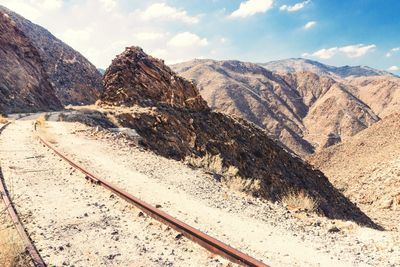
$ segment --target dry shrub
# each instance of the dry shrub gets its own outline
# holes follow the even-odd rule
[[[45,128],[46,120],[46,119],[44,115],[39,116],[36,120],[36,122],[38,126],[43,128],[44,126]]]
[[[214,155],[207,153],[205,156],[200,158],[188,157],[185,158],[185,162],[192,166],[204,168],[212,173],[220,175],[222,177],[221,181],[228,187],[233,190],[249,192],[256,192],[260,190],[261,181],[257,180],[249,179],[243,177],[239,175],[239,169],[235,166],[230,166],[226,167],[220,154]]]
[[[4,124],[8,123],[8,119],[6,118],[2,115],[0,115],[0,124]]]
[[[317,201],[303,191],[290,191],[290,192],[283,197],[282,196],[281,202],[286,205],[289,209],[300,210],[304,210],[308,211],[313,212],[315,211],[318,205]]]
[[[238,175],[234,175],[236,176],[230,177],[229,176],[224,179],[225,184],[231,189],[238,191],[242,191],[251,193],[252,192],[257,192],[260,190],[261,186],[261,181],[259,180],[250,179],[244,178]]]

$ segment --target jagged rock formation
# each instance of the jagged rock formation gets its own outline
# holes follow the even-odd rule
[[[369,216],[389,229],[395,229],[399,230],[400,204],[400,116],[398,112],[387,117],[344,142],[335,146],[325,149],[309,158],[309,161],[324,172],[336,187],[343,190],[344,194],[359,205]]]
[[[43,66],[41,58],[37,50],[23,32],[18,28],[13,20],[6,14],[0,11],[0,113],[21,112],[36,110],[47,110],[60,109],[62,105],[56,96],[50,83],[46,72]]]
[[[347,85],[343,79],[337,80],[332,76],[321,76],[317,74],[328,73],[325,69],[316,72],[318,66],[312,65],[307,68],[298,69],[295,64],[294,69],[300,72],[286,73],[273,73],[256,64],[232,61],[194,60],[185,63],[177,64],[171,67],[186,78],[192,79],[198,84],[200,92],[213,109],[242,117],[267,130],[272,137],[279,140],[293,151],[300,155],[304,155],[312,153],[316,150],[326,147],[341,141],[368,127],[380,118],[356,95],[357,91],[354,86]]]
[[[0,6],[0,13],[5,14],[12,20],[14,25],[28,39],[32,46],[36,48],[41,60],[49,81],[57,97],[63,105],[72,104],[77,105],[94,103],[102,91],[102,76],[92,64],[78,52],[73,49],[58,39],[45,29],[35,24],[4,7]]]
[[[105,91],[102,97],[102,101],[109,104],[130,106],[133,104],[138,104],[148,106],[152,106],[156,103],[164,103],[178,107],[185,107],[196,110],[208,109],[207,104],[198,93],[197,88],[191,83],[174,74],[169,67],[164,64],[163,62],[148,56],[139,47],[134,47],[128,49],[122,54],[117,57],[106,71],[104,82]]]
[[[372,221],[333,187],[322,173],[313,169],[306,163],[288,152],[268,137],[266,133],[258,127],[242,119],[232,117],[210,110],[193,85],[175,74],[159,60],[152,58],[136,47],[130,47],[115,59],[104,75],[105,90],[101,104],[104,109],[109,109],[123,127],[134,128],[142,138],[142,144],[161,155],[179,160],[184,160],[190,164],[207,168],[215,174],[216,178],[228,184],[240,185],[241,189],[271,200],[275,201],[291,191],[304,191],[318,202],[317,211],[329,217],[354,220],[362,224],[374,225]]]

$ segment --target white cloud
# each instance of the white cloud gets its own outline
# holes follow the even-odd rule
[[[241,3],[238,9],[231,13],[229,17],[236,18],[243,18],[254,15],[254,14],[259,13],[264,13],[268,10],[272,8],[273,2],[273,0],[248,0],[246,1]]]
[[[304,53],[303,56],[313,56],[322,59],[329,59],[338,54],[342,54],[350,58],[354,58],[363,56],[368,53],[373,51],[376,47],[377,46],[373,44],[369,45],[357,44],[359,45],[351,45],[340,47],[324,48],[310,54],[308,53]]]
[[[38,6],[45,9],[49,10],[53,10],[61,8],[63,4],[63,1],[61,0],[31,0],[30,2],[37,5]]]
[[[338,48],[336,47],[332,47],[327,49],[325,48],[317,51],[311,54],[313,56],[323,59],[328,59],[332,57],[338,52]]]
[[[91,39],[91,35],[93,31],[92,27],[88,27],[80,30],[68,29],[61,35],[61,37],[65,42],[74,47],[77,49],[81,47],[83,43],[88,41]]]
[[[386,52],[386,57],[390,57],[397,52],[399,52],[400,51],[400,47],[395,47],[397,48],[392,48],[387,54]]]
[[[400,67],[396,66],[392,66],[387,69],[390,71],[400,71]]]
[[[316,26],[317,22],[315,21],[311,21],[307,22],[304,26],[304,29],[310,29]]]
[[[221,44],[224,44],[228,42],[228,39],[224,37],[221,37],[219,40]]]
[[[310,0],[306,0],[308,1],[301,2],[291,6],[289,5],[282,5],[280,8],[281,11],[293,12],[303,9],[309,2],[310,4]]]
[[[146,10],[140,11],[142,19],[149,20],[159,19],[176,20],[181,21],[185,23],[191,24],[195,24],[199,22],[199,17],[197,16],[189,16],[186,11],[182,9],[178,9],[174,7],[168,6],[167,4],[163,3],[157,3],[150,5]]]
[[[15,0],[0,0],[0,4],[5,6],[21,15],[30,20],[35,21],[45,12],[49,11],[53,11],[61,8],[63,4],[62,0],[31,0],[27,1]]]
[[[108,12],[112,11],[117,5],[117,4],[116,0],[99,0],[102,5],[103,5],[104,9]]]
[[[169,40],[168,45],[176,47],[181,47],[200,46],[204,46],[208,45],[208,42],[206,38],[201,38],[197,35],[189,32],[182,32],[184,33],[179,33],[177,34]]]
[[[141,41],[151,41],[160,39],[164,37],[165,35],[164,33],[154,32],[140,32],[135,34],[136,39],[137,39]]]
[[[339,51],[344,53],[345,54],[349,57],[352,58],[356,57],[360,57],[372,51],[376,48],[376,45],[373,44],[369,45],[357,44],[359,45],[352,45],[341,47],[340,46]]]
[[[149,54],[154,57],[158,58],[163,59],[167,56],[168,53],[167,50],[163,49],[156,49],[152,51]]]

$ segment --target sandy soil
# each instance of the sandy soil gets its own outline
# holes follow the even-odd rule
[[[357,226],[349,222],[331,221],[309,214],[288,211],[283,206],[259,200],[225,188],[211,176],[198,169],[192,169],[182,163],[160,157],[142,149],[124,138],[117,138],[114,134],[94,131],[94,129],[75,123],[48,122],[47,136],[52,139],[60,149],[85,166],[136,196],[154,205],[161,205],[161,209],[199,229],[244,252],[275,266],[299,265],[314,266],[386,265],[393,266],[399,263],[400,256],[398,236],[385,232],[381,232]]]
[[[226,266],[229,262],[219,257],[215,257],[201,247],[182,237],[177,237],[178,233],[148,217],[141,214],[138,210],[102,188],[88,184],[80,173],[72,172],[71,168],[39,144],[33,133],[32,121],[27,120],[14,122],[6,129],[0,137],[1,162],[5,179],[19,213],[28,232],[47,263],[59,266]]]

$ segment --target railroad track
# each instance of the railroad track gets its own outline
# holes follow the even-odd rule
[[[151,217],[172,228],[184,235],[187,238],[195,242],[209,251],[225,258],[232,262],[245,266],[258,267],[267,267],[268,265],[249,256],[196,229],[164,212],[139,199],[102,178],[95,175],[70,159],[39,135],[37,128],[38,128],[36,122],[34,125],[34,129],[40,141],[43,145],[51,150],[75,169],[84,174],[86,179],[95,184],[100,185],[124,199],[138,208]]]
[[[84,174],[86,179],[95,184],[100,185],[114,193],[140,209],[151,217],[172,228],[181,233],[186,237],[213,253],[221,256],[235,263],[247,266],[267,266],[267,265],[239,251],[204,233],[192,227],[143,201],[139,199],[101,178],[93,174],[64,155],[37,133],[37,126],[35,122],[34,127],[40,142],[51,150],[74,168]],[[21,221],[9,195],[0,169],[0,192],[9,214],[25,246],[26,250],[31,258],[34,266],[41,267],[46,265],[26,231]],[[0,134],[7,126],[11,123],[7,123],[0,128]]]
[[[46,265],[35,246],[26,231],[19,217],[14,205],[13,206],[12,200],[7,190],[4,180],[1,168],[0,166],[0,193],[6,208],[12,220],[14,225],[22,240],[24,244],[26,250],[31,258],[33,263],[35,267],[45,267]],[[10,122],[0,127],[0,135],[6,127],[10,124]]]

